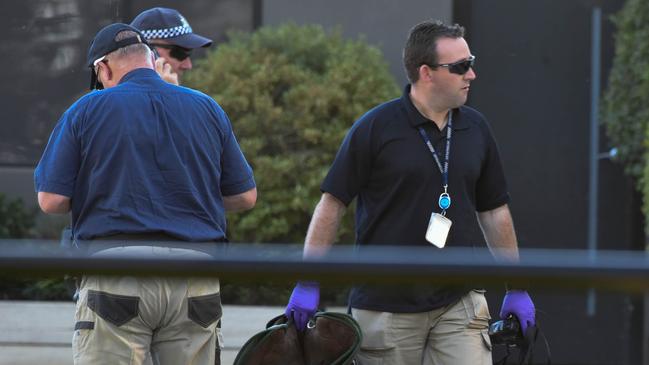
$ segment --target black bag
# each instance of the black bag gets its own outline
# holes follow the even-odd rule
[[[353,365],[353,358],[359,349],[362,338],[362,334],[360,328],[355,320],[347,314],[330,312],[317,312],[309,322],[304,332],[298,332],[295,326],[284,314],[274,318],[267,324],[267,329],[250,338],[243,346],[237,355],[233,365]]]

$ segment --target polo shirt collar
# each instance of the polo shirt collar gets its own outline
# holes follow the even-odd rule
[[[137,68],[125,74],[121,79],[118,84],[121,84],[134,79],[143,79],[160,78],[155,70],[147,68]]]
[[[422,115],[416,108],[412,102],[410,97],[411,83],[405,86],[401,99],[404,108],[408,117],[408,120],[411,126],[415,128],[428,123],[434,123],[434,122]],[[468,129],[470,125],[461,115],[459,108],[452,109],[453,117],[453,130],[461,130]]]

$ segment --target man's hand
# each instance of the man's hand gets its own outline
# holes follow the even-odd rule
[[[161,78],[167,82],[175,85],[179,85],[178,74],[174,72],[171,66],[164,57],[158,57],[155,62],[155,69]]]
[[[315,313],[319,304],[320,293],[319,284],[316,282],[298,282],[292,293],[285,311],[285,315],[289,318],[293,318],[296,328],[300,331],[304,331],[309,320]]]
[[[526,331],[529,326],[536,326],[535,317],[535,307],[528,293],[523,290],[508,290],[504,298],[500,312],[501,319],[505,319],[511,314],[516,316],[520,323],[523,335],[525,335]]]

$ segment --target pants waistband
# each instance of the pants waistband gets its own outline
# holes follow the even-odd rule
[[[93,238],[92,240],[87,240],[81,247],[85,246],[88,254],[93,254],[99,251],[117,247],[140,246],[150,246],[189,249],[215,255],[217,251],[227,245],[227,239],[207,241],[208,242],[190,242],[169,235],[164,233],[140,233],[136,234],[118,234],[109,236]]]
[[[177,238],[165,233],[157,232],[155,233],[132,233],[124,234],[122,233],[109,236],[92,238],[94,239],[89,241],[120,241],[118,240],[127,241],[167,241],[190,242],[179,238]],[[227,242],[227,238],[216,239],[207,241],[205,242]]]

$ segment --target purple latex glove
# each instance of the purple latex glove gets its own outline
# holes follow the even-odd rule
[[[499,314],[501,319],[505,319],[511,314],[515,315],[520,322],[523,335],[525,335],[527,328],[536,324],[535,319],[535,307],[528,293],[523,290],[508,290],[504,298],[501,309]]]
[[[300,331],[304,330],[309,320],[315,313],[319,304],[320,294],[319,283],[315,282],[298,282],[292,293],[285,311],[285,315],[289,318],[293,318],[296,328]]]

